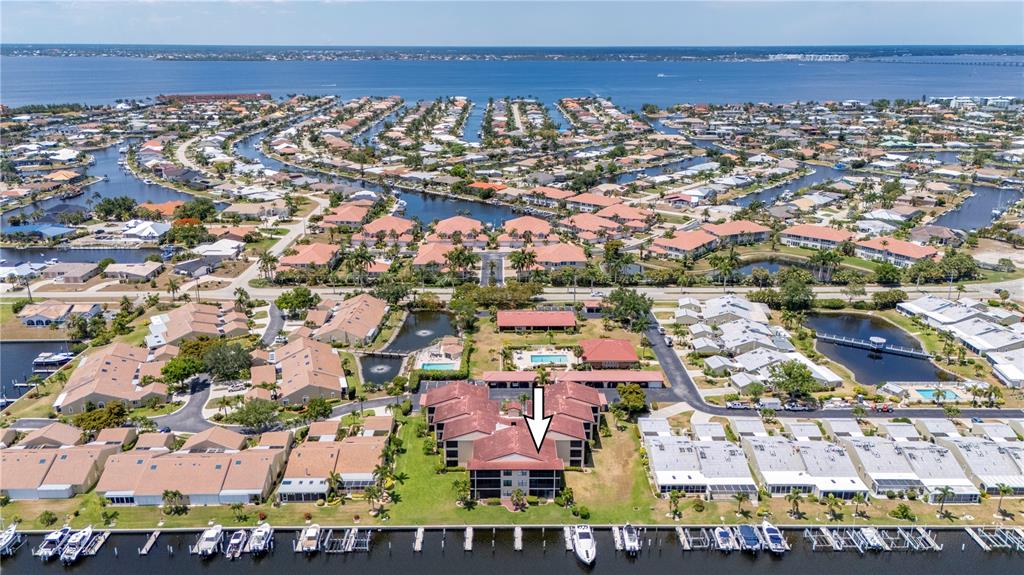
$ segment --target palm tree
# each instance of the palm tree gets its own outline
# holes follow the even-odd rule
[[[272,281],[275,268],[278,262],[278,258],[272,254],[266,249],[259,254],[258,261],[259,270],[268,281]]]
[[[796,517],[800,517],[800,503],[803,499],[803,495],[801,491],[795,488],[794,488],[784,497],[791,505],[791,516]]]
[[[859,509],[860,505],[867,505],[867,498],[862,492],[858,492],[853,495],[852,501],[855,507],[854,512],[855,517],[860,515]]]
[[[167,291],[171,295],[172,301],[176,301],[176,295],[180,286],[176,278],[171,277],[168,282]]]
[[[251,300],[249,293],[243,287],[239,287],[234,290],[235,299],[236,303],[240,308],[245,309],[248,305]]]
[[[948,486],[943,486],[936,491],[935,499],[940,503],[939,511],[939,515],[942,516],[944,515],[944,506],[949,498],[950,498],[955,494],[952,488]]]
[[[345,264],[350,273],[357,273],[360,279],[360,286],[364,285],[365,281],[365,273],[374,260],[373,256],[365,245],[360,245],[358,248],[349,254]]]
[[[536,252],[532,250],[521,249],[513,251],[509,255],[510,266],[517,272],[517,278],[522,279],[523,271],[532,268],[536,263]]]
[[[1003,483],[999,483],[996,487],[997,487],[999,495],[997,510],[1000,515],[1005,517],[1006,513],[1002,506],[1003,502],[1003,498],[1008,495],[1012,495],[1014,491],[1011,487]]]
[[[335,471],[332,471],[328,473],[326,480],[328,488],[328,496],[334,495],[337,491],[342,482],[341,475]]]
[[[374,511],[374,504],[379,501],[382,494],[379,487],[375,484],[371,484],[365,488],[364,492],[364,496],[368,503],[370,508],[371,512]]]
[[[733,494],[732,498],[737,502],[737,514],[742,514],[744,502],[745,503],[750,500],[750,494],[746,492],[738,492]]]
[[[828,494],[825,500],[826,505],[829,511],[830,519],[834,520],[838,520],[838,508],[842,506],[842,501],[833,494]]]

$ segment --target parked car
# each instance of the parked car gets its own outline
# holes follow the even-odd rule
[[[605,293],[602,291],[592,291],[590,295],[590,297],[597,298],[601,298],[605,297]]]
[[[725,405],[727,409],[744,410],[752,409],[754,407],[747,402],[741,401],[728,401]]]
[[[664,335],[667,333],[665,328],[660,326],[659,325],[658,330],[659,334]]]
[[[877,404],[873,407],[875,412],[884,413],[889,413],[893,412],[893,407],[889,404]]]
[[[674,342],[672,338],[669,336],[665,336],[665,341],[666,345],[670,347],[674,346]]]
[[[793,402],[791,402],[784,405],[784,409],[787,411],[812,411],[813,409],[811,406],[804,404]]]

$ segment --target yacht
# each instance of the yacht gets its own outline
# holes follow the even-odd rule
[[[92,538],[93,532],[91,525],[83,529],[72,534],[62,552],[60,558],[64,564],[69,565],[77,561],[89,543]]]
[[[223,529],[221,525],[215,525],[202,532],[199,541],[195,544],[194,553],[201,556],[210,556],[217,552],[223,539]]]
[[[642,544],[638,530],[633,526],[628,523],[622,528],[623,547],[626,553],[633,556],[639,553]]]
[[[121,153],[127,153],[128,151],[128,147],[126,146],[122,146],[118,148],[118,152]]]
[[[756,529],[750,525],[740,525],[738,528],[739,540],[740,546],[742,550],[756,553],[762,548],[762,543]]]
[[[254,530],[249,539],[249,551],[252,553],[262,553],[266,551],[271,547],[273,538],[273,529],[268,523],[261,523]]]
[[[307,553],[318,552],[320,545],[320,525],[314,524],[301,531],[299,539],[296,544],[296,551]]]
[[[5,556],[13,553],[15,547],[20,540],[20,534],[16,531],[17,523],[13,523],[0,533],[0,556]]]
[[[766,540],[767,549],[773,553],[777,554],[781,554],[787,551],[789,546],[785,538],[780,530],[767,520],[764,520],[761,527],[763,533]]]
[[[738,544],[735,538],[733,531],[727,527],[723,526],[719,526],[714,529],[714,535],[716,547],[720,550],[726,552],[730,552],[738,548]]]
[[[225,551],[225,556],[230,560],[238,558],[244,550],[246,541],[248,540],[248,531],[241,529],[234,532],[231,536]]]
[[[70,527],[66,525],[61,528],[46,535],[33,554],[45,561],[47,561],[59,555],[63,549],[71,533]]]
[[[48,266],[55,265],[59,263],[59,259],[55,258],[50,258],[43,263]]]
[[[592,565],[596,558],[596,544],[591,527],[588,525],[578,525],[573,528],[572,539],[573,549],[578,560],[587,565]]]

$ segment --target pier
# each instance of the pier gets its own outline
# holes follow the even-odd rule
[[[521,526],[516,526],[514,530],[514,551],[522,551],[523,547],[523,530]]]
[[[422,526],[416,529],[415,538],[414,542],[413,547],[414,552],[422,552],[425,530]]]
[[[82,556],[88,557],[96,555],[109,538],[112,533],[108,530],[93,536],[82,551]]]
[[[325,553],[333,554],[359,552],[364,552],[369,551],[370,547],[371,533],[366,530],[360,530],[356,528],[351,528],[343,531],[339,537],[332,537],[333,531],[328,532],[323,544],[323,549]]]
[[[624,551],[624,546],[622,534],[618,526],[612,526],[612,532],[615,550],[618,551]]]
[[[143,546],[143,547],[138,550],[138,554],[142,556],[148,555],[151,550],[155,544],[161,533],[158,529],[152,533],[147,540]]]
[[[467,527],[465,531],[463,547],[464,551],[471,552],[473,549],[473,539],[474,531],[473,527]]]
[[[818,340],[839,345],[858,348],[865,349],[879,353],[886,353],[922,359],[931,359],[932,355],[925,351],[917,349],[887,344],[884,338],[873,338],[869,340],[858,339],[839,335],[823,333],[820,332],[815,335]]]
[[[567,526],[563,526],[563,533],[565,544],[565,551],[572,551],[573,549],[572,534],[571,527]]]

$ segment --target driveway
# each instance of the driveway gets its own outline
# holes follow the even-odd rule
[[[269,322],[261,339],[261,343],[266,346],[272,345],[275,339],[280,332],[284,325],[284,317],[282,313],[276,306],[274,302],[271,302],[268,310],[268,316]]]
[[[495,267],[494,272],[495,285],[504,285],[504,279],[503,275],[504,269],[504,255],[500,253],[490,252],[486,252],[481,255],[481,263],[480,286],[486,286],[491,285],[491,263],[493,262]]]
[[[201,389],[192,393],[184,406],[174,413],[151,418],[158,427],[169,427],[173,432],[192,433],[201,432],[214,426],[214,424],[206,420],[202,414],[203,407],[208,401],[211,390],[209,384],[204,384]]]

